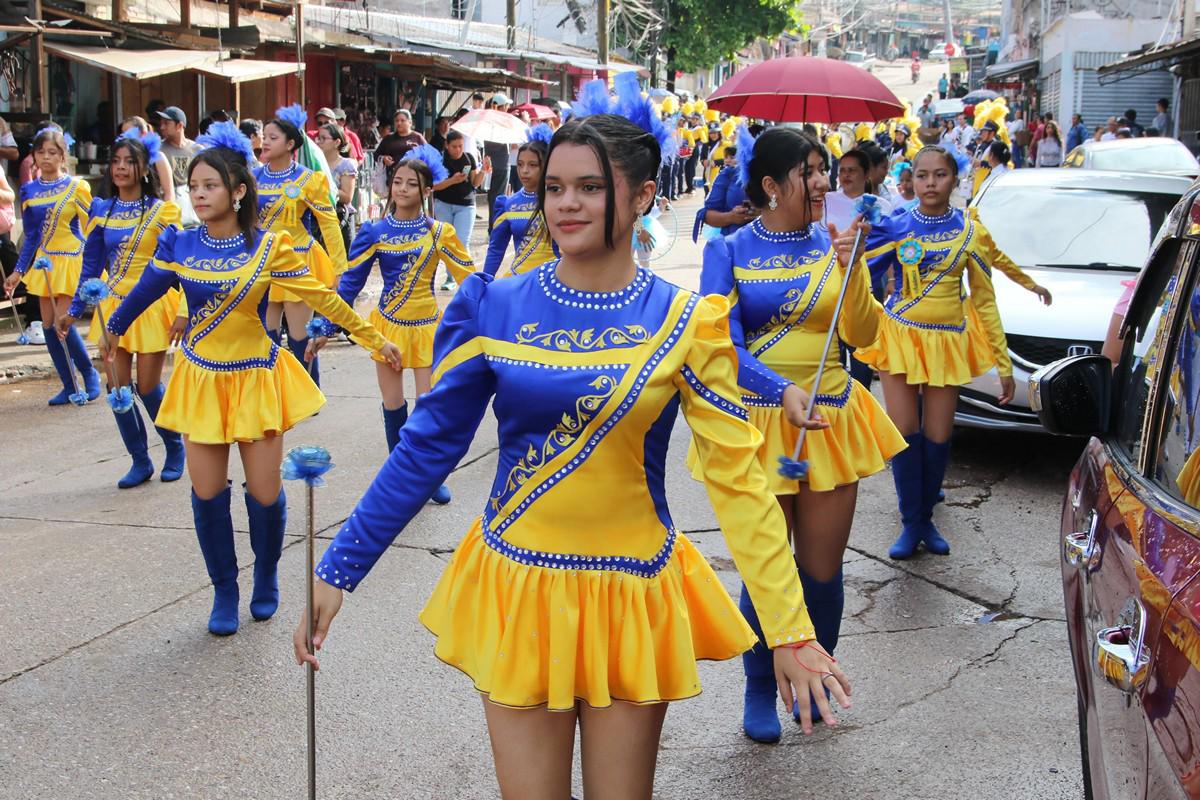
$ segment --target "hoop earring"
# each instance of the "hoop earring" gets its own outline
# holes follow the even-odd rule
[[[778,206],[777,199],[776,195],[772,194],[770,198],[768,206],[770,210],[775,211]]]

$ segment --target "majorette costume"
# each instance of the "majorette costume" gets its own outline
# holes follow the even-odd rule
[[[65,175],[50,183],[38,178],[21,186],[20,195],[24,242],[15,270],[22,275],[29,294],[40,297],[73,296],[79,285],[86,227],[92,199],[90,186],[82,179]],[[57,335],[47,332],[45,343],[64,389],[49,400],[50,405],[65,405],[75,386],[71,362],[83,377],[87,399],[92,400],[100,395],[100,375],[92,364],[82,335],[72,326],[64,345]]]
[[[311,273],[327,287],[333,287],[337,278],[346,268],[347,258],[329,181],[323,171],[309,168],[294,160],[290,166],[280,172],[274,172],[266,165],[259,165],[254,170],[258,196],[259,226],[264,231],[288,233],[295,251],[303,258]],[[307,124],[307,115],[298,105],[277,109],[277,117],[294,125],[303,133]],[[301,301],[299,296],[280,285],[272,285],[269,296],[270,302]],[[302,363],[308,339],[288,336],[288,345],[292,352]],[[319,362],[315,357],[308,367],[319,386]],[[324,246],[312,235],[314,230],[320,231]]]
[[[873,274],[892,270],[896,287],[887,302],[877,341],[855,354],[865,363],[894,375],[904,375],[908,385],[960,386],[996,367],[1000,376],[1011,376],[1012,367],[991,281],[991,266],[1006,261],[981,222],[955,208],[933,218],[916,208],[886,218],[871,230],[867,252]],[[948,552],[948,546],[931,520],[944,477],[950,442],[932,443],[919,432],[907,438],[910,447],[891,464],[904,529],[890,552],[895,558],[909,558],[921,542],[932,552]],[[972,335],[968,324],[972,306],[978,320],[978,335]],[[969,296],[964,288],[964,276],[970,288]]]
[[[126,203],[118,198],[93,200],[88,233],[84,249],[80,285],[107,272],[108,296],[102,299],[91,331],[97,341],[100,334],[98,320],[109,318],[138,282],[155,251],[159,237],[180,222],[180,209],[172,202],[164,202],[155,197],[146,197]],[[161,353],[170,348],[170,330],[179,307],[179,291],[173,290],[165,294],[137,317],[114,345],[130,353]],[[113,411],[123,441],[133,460],[132,469],[117,482],[120,489],[135,486],[152,477],[154,468],[148,454],[147,430],[136,403],[128,411]],[[184,448],[179,432],[158,427],[167,455],[161,476],[164,481],[179,480],[184,469]],[[152,422],[156,421],[165,390],[161,383],[141,398]],[[151,132],[141,139],[133,128],[132,135],[122,138],[138,138],[146,145],[151,165],[159,158],[159,137]],[[67,313],[77,319],[85,313],[86,305],[77,292]]]
[[[316,574],[330,585],[353,591],[433,490],[465,454],[490,401],[499,423],[500,464],[485,508],[460,544],[420,618],[437,637],[436,656],[466,673],[490,701],[507,706],[573,710],[577,699],[599,708],[618,700],[650,704],[690,697],[700,692],[696,659],[730,658],[757,641],[707,563],[671,521],[664,490],[667,442],[680,404],[694,430],[716,513],[764,620],[772,647],[815,637],[788,548],[783,519],[756,459],[761,437],[748,422],[736,388],[737,359],[726,328],[727,302],[681,290],[641,268],[623,290],[596,294],[566,287],[556,278],[557,261],[506,281],[476,274],[461,285],[436,335],[434,385],[401,432],[401,441],[322,559]],[[584,91],[608,93],[602,81]]]
[[[492,276],[497,274],[510,241],[515,243],[515,252],[509,275],[518,275],[532,270],[556,258],[556,251],[548,231],[545,220],[539,209],[539,199],[537,194],[522,188],[511,195],[501,195],[496,198],[493,218],[494,222],[483,271]],[[543,123],[532,128],[528,136],[531,141],[541,141],[548,145],[553,132],[547,124]]]
[[[292,247],[287,233],[259,232],[251,243],[242,234],[226,239],[213,239],[204,227],[192,230],[167,229],[160,237],[155,255],[137,284],[108,320],[108,331],[122,337],[138,317],[175,286],[182,286],[191,318],[181,348],[184,358],[175,366],[157,418],[157,425],[179,432],[196,444],[228,444],[279,435],[316,412],[326,400],[299,361],[268,338],[261,319],[269,288],[277,285],[303,300],[334,323],[348,329],[365,348],[376,353],[386,341],[318,279]],[[216,593],[210,627],[214,633],[231,633],[237,629],[237,569],[229,504],[229,489],[209,501],[192,496],[197,535]],[[254,595],[250,610],[260,620],[272,616],[279,600],[275,574],[286,518],[286,499],[282,491],[276,503],[264,507],[247,494],[252,546],[256,555]],[[250,163],[254,157],[248,142],[232,123],[215,123],[199,142],[236,151]]]
[[[782,476],[777,469],[780,457],[792,457],[800,433],[781,408],[784,389],[793,384],[811,394],[845,273],[837,257],[827,229],[817,223],[795,232],[772,232],[757,219],[728,236],[711,240],[705,247],[700,291],[729,297],[731,335],[738,352],[740,386],[751,424],[764,435],[758,456],[774,495],[795,495],[799,481]],[[799,458],[809,463],[806,480],[811,491],[828,491],[884,470],[888,461],[905,447],[904,439],[867,388],[850,378],[835,347],[830,349],[820,385],[812,399],[831,428],[807,433]],[[758,646],[742,656],[747,681],[743,724],[749,737],[763,742],[779,739],[774,669],[770,652]],[[839,337],[852,346],[870,345],[878,331],[881,308],[871,294],[865,262],[850,271],[850,282],[837,324]],[[842,573],[822,582],[800,571],[805,596],[821,645],[832,654],[837,644],[844,602]],[[744,182],[748,180],[753,141],[739,147]],[[760,630],[753,608],[743,590],[741,607],[752,627]],[[694,477],[700,477],[694,447],[688,458]]]

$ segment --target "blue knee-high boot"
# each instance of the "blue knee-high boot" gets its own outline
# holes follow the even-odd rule
[[[804,591],[804,600],[814,627],[818,643],[832,656],[837,646],[844,607],[844,597],[843,572],[840,568],[836,575],[828,581],[820,581],[799,569],[799,575]],[[812,719],[814,723],[821,720],[819,709],[814,699],[811,703]],[[800,721],[798,710],[793,708],[793,715],[798,723]],[[826,698],[830,694],[826,689]]]
[[[739,609],[757,636],[759,641],[752,649],[742,654],[746,683],[744,699],[743,726],[745,734],[754,741],[765,743],[778,742],[781,736],[781,727],[776,708],[778,693],[774,670],[774,660],[772,652],[764,643],[762,628],[744,583],[739,596]]]
[[[245,500],[248,513],[251,545],[255,556],[253,591],[250,606],[252,616],[257,620],[265,620],[272,617],[279,605],[279,594],[277,568],[281,553],[287,518],[286,495],[282,487],[277,499],[269,506],[262,505],[247,490]]]
[[[389,409],[385,406],[381,406],[383,416],[386,442],[389,454],[395,448],[399,441],[401,429],[407,420],[408,416],[408,406],[407,402],[398,409]]]
[[[165,445],[166,456],[160,477],[163,482],[171,482],[181,479],[185,464],[185,452],[181,434],[161,427],[155,426]],[[165,390],[164,384],[160,383],[152,391],[146,394],[140,394],[143,403],[152,420],[156,422]]]
[[[129,488],[142,484],[151,478],[154,472],[154,466],[147,452],[147,437],[146,428],[137,406],[133,405],[127,412],[113,412],[123,442],[133,461],[131,468],[118,482],[118,488],[123,489]]]
[[[74,380],[72,372],[72,368],[63,344],[54,331],[47,331],[45,337],[45,344],[57,373],[63,385],[62,391],[50,398],[48,402],[49,406],[57,406],[69,403],[69,396],[74,390]]]
[[[923,436],[922,451],[922,480],[923,484],[921,525],[922,529],[922,541],[927,551],[937,555],[949,555],[950,547],[946,539],[942,537],[932,520],[933,507],[939,502],[938,497],[941,491],[950,451],[950,442],[936,443]]]
[[[77,328],[71,326],[66,341],[67,349],[76,368],[83,378],[85,392],[89,401],[97,399],[101,393],[100,375],[92,363],[84,341]]]
[[[911,558],[915,553],[924,532],[920,523],[923,505],[922,463],[923,459],[922,446],[923,436],[920,432],[904,438],[908,446],[891,460],[892,474],[896,490],[902,525],[901,533],[889,550],[889,557],[899,560]]]
[[[202,500],[192,491],[192,507],[197,536],[208,574],[214,585],[214,598],[208,624],[209,631],[216,635],[229,635],[238,631],[238,571],[233,526],[230,509],[231,491],[228,486],[211,500]]]
[[[310,363],[304,360],[306,351],[309,341],[308,337],[301,339],[294,338],[289,335],[288,340],[288,346],[293,354],[307,370],[315,383],[319,388],[320,384],[319,356],[315,356]]]

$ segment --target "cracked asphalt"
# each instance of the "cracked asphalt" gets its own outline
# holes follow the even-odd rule
[[[252,622],[245,606],[252,577],[244,507],[236,490],[233,510],[242,562],[243,621],[238,635],[218,640],[204,630],[211,594],[192,528],[187,481],[115,490],[128,463],[106,406],[46,408],[49,382],[33,381],[0,386],[0,433],[9,466],[0,508],[0,610],[8,635],[0,656],[0,798],[94,798],[278,798],[303,796],[305,737],[304,673],[291,662],[290,634],[304,607],[303,491],[290,484],[289,537],[281,564],[283,598],[280,615],[267,623]],[[956,434],[945,502],[935,515],[954,552],[895,563],[886,556],[898,522],[889,474],[864,481],[846,563],[847,607],[838,657],[854,683],[854,707],[808,738],[789,722],[778,746],[755,745],[741,735],[741,662],[702,663],[703,695],[674,705],[667,716],[655,795],[665,800],[822,798],[1076,798],[1081,796],[1075,705],[1058,570],[1058,517],[1065,479],[1082,443],[1043,437],[961,430]],[[454,546],[484,502],[496,462],[495,425],[486,420],[469,453],[449,481],[455,502],[423,511],[343,609],[330,638],[317,685],[320,798],[497,798],[480,702],[465,677],[437,661],[417,615]],[[288,446],[315,442],[329,447],[338,466],[317,494],[315,524],[322,540],[333,536],[385,456],[373,367],[362,351],[337,343],[322,356],[328,407],[288,436]],[[681,421],[674,434],[667,490],[676,522],[709,558],[731,592],[739,581],[705,495],[684,468],[688,431]],[[667,279],[696,288],[700,248],[681,240],[657,267]],[[682,233],[696,204],[685,200],[678,209]],[[162,444],[154,441],[151,455],[161,464]]]

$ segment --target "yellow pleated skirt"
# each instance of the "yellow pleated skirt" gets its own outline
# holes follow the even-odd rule
[[[320,244],[314,241],[308,251],[304,254],[306,263],[312,275],[322,282],[328,288],[333,288],[337,275],[332,260]],[[271,285],[268,298],[270,302],[303,302],[299,296],[278,286]]]
[[[964,331],[928,330],[905,324],[886,314],[881,319],[879,333],[874,343],[868,347],[856,349],[855,357],[876,369],[893,375],[904,374],[909,385],[927,385],[936,387],[965,385],[975,377],[985,374],[996,364],[986,335],[977,321],[978,332],[972,332],[970,321]]]
[[[327,400],[299,361],[285,348],[279,348],[274,366],[223,372],[206,369],[185,358],[180,358],[173,370],[156,422],[158,426],[179,432],[195,442],[205,444],[223,444],[244,441],[254,441],[283,433],[317,412]]]
[[[420,325],[398,325],[387,318],[375,307],[368,316],[369,323],[378,330],[385,339],[394,344],[400,349],[403,368],[428,368],[432,366],[434,337],[437,329],[437,322]]]
[[[756,638],[708,563],[685,537],[679,534],[667,567],[651,579],[616,572],[560,569],[521,564],[492,549],[484,540],[478,518],[458,547],[419,618],[436,637],[435,656],[465,673],[491,702],[510,707],[572,710],[578,700],[600,709],[618,701],[646,704],[686,699],[701,693],[696,661],[729,659],[754,646]]]
[[[789,422],[782,408],[749,406],[749,422],[763,434],[763,442],[758,452],[758,459],[764,470],[771,493],[777,495],[796,494],[800,483],[806,483],[811,491],[829,491],[840,486],[851,484],[885,469],[889,460],[907,446],[903,437],[871,393],[855,381],[851,381],[851,392],[846,404],[840,408],[818,404],[817,411],[831,425],[828,429],[808,431],[799,458],[809,463],[808,473],[803,481],[786,478],[778,473],[780,456],[792,457],[800,430]],[[702,470],[693,442],[687,456],[687,466],[696,480],[703,480]]]
[[[48,258],[51,265],[49,270],[41,270],[30,266],[23,278],[28,294],[41,297],[62,296],[73,296],[77,290],[81,274],[82,254],[75,256],[46,256],[39,251],[34,258],[34,262],[41,258]]]
[[[125,333],[118,339],[118,347],[130,353],[151,353],[164,352],[170,348],[170,330],[179,309],[181,293],[178,289],[171,289],[136,318]],[[106,323],[122,301],[118,298],[109,296],[99,303]],[[100,314],[95,314],[89,327],[88,342],[98,343],[102,325]]]

